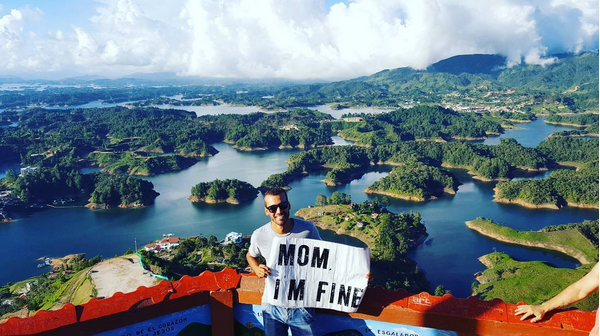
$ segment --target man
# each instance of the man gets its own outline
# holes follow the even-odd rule
[[[267,191],[264,197],[265,213],[271,220],[253,232],[249,250],[246,256],[248,263],[258,277],[265,278],[270,275],[270,269],[264,264],[259,263],[258,259],[261,255],[268,261],[270,254],[271,244],[274,238],[278,237],[322,239],[313,223],[303,220],[290,218],[290,212],[291,206],[285,190],[281,188],[272,188]],[[316,333],[313,326],[314,318],[314,308],[286,308],[263,303],[263,322],[266,336],[281,335],[288,335],[288,326],[291,330],[293,335],[312,335]]]
[[[544,316],[549,311],[567,306],[583,299],[599,288],[599,267],[597,263],[590,272],[582,278],[569,286],[556,296],[540,305],[519,305],[515,311],[515,315],[523,315],[520,320],[524,320],[533,315],[531,322],[539,322]],[[598,314],[597,316],[596,324],[590,334],[591,335],[598,335]]]

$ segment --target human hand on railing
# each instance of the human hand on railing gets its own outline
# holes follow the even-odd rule
[[[524,315],[520,318],[521,322],[529,317],[534,316],[531,320],[530,322],[534,323],[540,321],[543,317],[547,311],[540,305],[522,305],[517,307],[515,311],[515,315]]]

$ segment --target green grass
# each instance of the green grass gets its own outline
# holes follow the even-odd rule
[[[65,290],[69,285],[69,284],[73,279],[73,278],[63,283],[58,281],[52,283],[51,287],[55,289],[52,294],[45,297],[42,305],[40,309],[41,310],[46,310],[51,308],[59,299]]]
[[[598,261],[598,248],[591,243],[580,231],[574,228],[558,231],[549,232],[529,231],[521,231],[497,224],[488,219],[479,218],[472,221],[473,225],[477,226],[487,232],[496,234],[510,239],[521,240],[532,242],[536,242],[553,245],[560,245],[569,247],[580,252],[590,260]]]
[[[492,265],[481,274],[484,280],[481,284],[475,283],[473,287],[473,294],[484,300],[499,298],[508,303],[526,302],[530,304],[540,304],[556,295],[572,283],[580,279],[592,269],[593,265],[585,265],[575,269],[567,269],[552,267],[543,262],[522,262],[514,260],[507,254],[496,252],[483,257]],[[598,292],[596,291],[587,298],[571,306],[587,311],[598,309]]]
[[[78,295],[81,296],[87,294],[87,299],[89,300],[91,292],[91,288],[86,291],[87,287],[82,289],[83,284],[87,282],[93,287],[93,286],[87,277],[87,273],[91,268],[91,267],[82,270],[72,275],[71,280],[67,281],[66,286],[57,300],[61,303],[66,303],[70,302],[74,304],[74,300]],[[83,291],[85,293],[79,293]]]
[[[79,284],[76,290],[71,299],[71,303],[75,305],[79,305],[88,302],[92,295],[93,290],[95,287],[87,276]]]

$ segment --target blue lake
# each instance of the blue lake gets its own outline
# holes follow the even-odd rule
[[[237,178],[257,186],[271,174],[284,171],[287,167],[286,160],[297,150],[266,151],[249,153],[237,151],[227,144],[214,144],[220,152],[214,157],[203,159],[191,168],[178,172],[148,178],[160,194],[154,205],[143,209],[96,211],[80,208],[46,210],[29,214],[10,223],[0,225],[0,236],[4,240],[0,247],[0,255],[4,255],[0,283],[13,282],[43,272],[35,267],[37,258],[44,256],[61,256],[72,253],[84,253],[88,256],[101,255],[108,258],[123,253],[137,241],[139,246],[159,238],[166,233],[173,233],[178,236],[214,235],[221,239],[229,232],[236,231],[247,235],[269,219],[264,214],[261,198],[239,205],[217,204],[193,204],[187,200],[192,186],[198,182],[229,178]],[[425,272],[433,287],[442,284],[460,298],[469,295],[474,273],[485,268],[476,258],[494,251],[504,251],[519,260],[543,260],[562,267],[576,267],[578,262],[564,256],[540,250],[529,249],[496,242],[473,232],[463,222],[482,216],[520,230],[537,230],[548,225],[569,223],[598,218],[598,211],[568,208],[559,210],[533,210],[514,205],[492,203],[494,183],[474,180],[462,170],[454,170],[462,183],[456,195],[421,203],[393,200],[389,208],[393,212],[419,211],[429,234],[429,238],[410,255]],[[325,174],[310,175],[291,184],[290,199],[294,210],[313,204],[318,193],[330,195],[335,191],[340,191],[351,195],[354,202],[360,202],[371,198],[362,191],[388,173],[390,167],[379,167],[345,186],[329,187],[320,182]],[[540,141],[552,132],[568,128],[547,125],[538,120],[525,129],[508,131],[507,136],[514,136],[519,141],[530,138],[530,133],[539,133]],[[354,244],[354,240],[337,236],[330,232],[322,232],[325,239]],[[347,144],[336,136],[334,140],[337,145]]]

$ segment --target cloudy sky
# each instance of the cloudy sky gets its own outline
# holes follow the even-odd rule
[[[597,0],[257,0],[25,0],[0,1],[0,75],[17,75],[42,78],[57,78],[75,75],[97,75],[115,77],[136,73],[172,72],[182,76],[253,78],[317,79],[331,80],[352,78],[386,69],[406,66],[421,69],[437,61],[459,54],[486,53],[501,54],[507,57],[509,65],[523,62],[546,65],[554,60],[548,55],[558,52],[598,51],[599,5]]]

